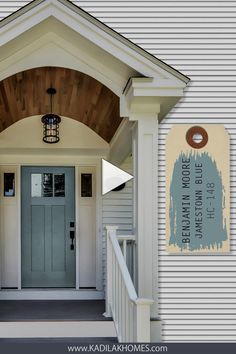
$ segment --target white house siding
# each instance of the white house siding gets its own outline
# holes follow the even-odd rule
[[[236,1],[195,0],[181,1],[176,0],[154,1],[111,1],[93,1],[86,0],[74,2],[134,42],[190,77],[192,81],[186,90],[185,96],[160,126],[159,147],[159,264],[160,317],[163,321],[163,341],[220,341],[236,341],[236,198],[236,75]],[[172,124],[191,123],[203,123],[223,123],[231,135],[231,251],[230,255],[214,256],[170,256],[165,251],[165,138]],[[0,1],[0,11],[2,18],[18,7],[27,3],[27,1]],[[112,220],[118,223],[118,209],[113,210],[116,214],[105,219],[105,213],[112,213],[109,204],[114,208],[116,199],[104,199],[104,223]]]
[[[20,7],[24,6],[31,1],[16,1],[8,0],[4,1],[0,0],[0,19],[1,19],[9,15],[13,12],[18,10]]]

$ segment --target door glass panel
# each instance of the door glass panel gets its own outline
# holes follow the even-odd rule
[[[92,197],[92,174],[88,173],[84,174],[81,174],[81,197]]]
[[[57,197],[65,197],[65,174],[55,174],[54,177],[54,196]]]
[[[53,195],[53,174],[51,173],[44,173],[43,176],[43,197],[52,197]]]
[[[15,196],[15,174],[13,173],[4,173],[4,196],[7,197],[11,197]]]
[[[31,197],[41,197],[42,195],[42,175],[40,174],[31,174]]]

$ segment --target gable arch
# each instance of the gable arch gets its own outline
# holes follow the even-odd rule
[[[72,32],[63,25],[54,19],[50,18],[27,32],[11,41],[2,47],[0,54],[0,81],[19,72],[45,66],[60,67],[66,68],[82,72],[94,78],[105,85],[117,95],[121,97],[125,85],[130,76],[136,76],[136,72],[129,69],[117,59],[106,53],[101,49],[93,45],[79,35]],[[49,28],[54,32],[48,32]]]
[[[100,82],[88,75],[75,70],[59,67],[40,67],[20,72],[5,79],[0,82],[0,132],[7,128],[16,122],[26,117],[38,115],[43,115],[50,112],[50,98],[46,91],[51,86],[55,88],[57,92],[53,99],[53,113],[63,116],[69,117],[86,125],[102,137],[105,141],[110,142],[122,119],[119,114],[119,97],[115,95],[112,91]]]

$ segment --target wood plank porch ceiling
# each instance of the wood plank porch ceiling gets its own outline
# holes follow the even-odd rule
[[[45,91],[50,87],[54,87],[57,91],[53,98],[53,113],[74,119],[85,124],[93,130],[109,143],[122,120],[119,115],[119,98],[108,88],[93,78],[83,73],[70,69],[55,67],[42,67],[21,72],[7,78],[0,82],[0,132],[12,125],[14,123],[26,117],[50,113],[50,97]]]

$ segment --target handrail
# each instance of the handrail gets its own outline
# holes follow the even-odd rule
[[[120,241],[131,241],[135,242],[136,240],[136,239],[135,235],[117,235],[117,239]]]
[[[106,295],[106,316],[112,316],[113,318],[116,329],[119,342],[150,342],[150,307],[153,303],[153,300],[148,299],[138,298],[137,294],[130,275],[123,255],[119,243],[118,238],[116,234],[118,227],[112,226],[106,226],[107,232],[107,272]]]

